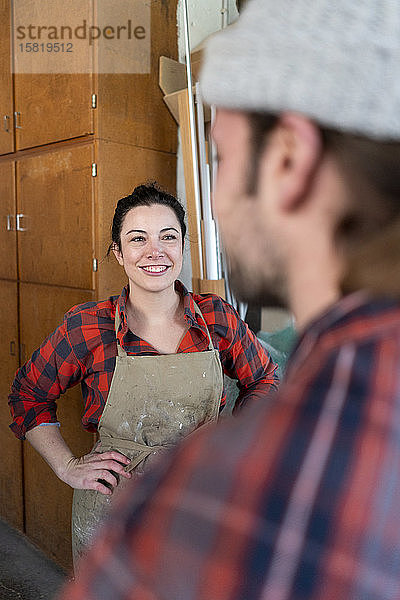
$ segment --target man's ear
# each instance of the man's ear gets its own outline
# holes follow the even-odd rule
[[[122,254],[116,245],[114,245],[112,249],[113,252],[119,264],[122,266],[124,265],[123,256]]]
[[[271,136],[270,142],[267,146],[266,151],[269,155],[266,160],[270,161],[270,174],[274,175],[275,190],[278,194],[280,205],[284,210],[294,210],[303,202],[312,183],[314,174],[321,158],[322,144],[320,133],[315,124],[306,117],[296,113],[283,113],[280,117],[279,121]]]

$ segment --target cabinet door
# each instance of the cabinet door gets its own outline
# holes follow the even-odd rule
[[[18,213],[22,215],[19,222],[22,230],[18,232],[18,245],[20,277],[22,281],[89,289],[93,288],[93,265],[92,214],[93,208],[92,145],[76,146],[64,149],[24,158],[17,163],[17,201]]]
[[[114,294],[120,294],[122,286],[126,284],[127,278],[123,268],[119,266],[112,253],[110,257],[104,260],[106,252],[111,240],[111,226],[117,201],[122,197],[131,193],[135,186],[149,180],[154,180],[171,193],[175,193],[176,187],[176,156],[171,154],[133,146],[129,146],[106,141],[98,141],[97,146],[97,154],[100,167],[97,180],[96,225],[97,255],[99,259],[99,268],[96,274],[96,288],[99,298],[104,298]],[[130,165],[130,168],[120,168],[120,165]]]
[[[0,304],[3,308],[0,312],[0,391],[1,395],[0,412],[0,516],[17,528],[22,529],[23,525],[23,499],[22,476],[22,443],[14,436],[9,428],[11,420],[7,399],[18,365],[18,326],[17,322],[18,314],[17,282],[0,280]]]
[[[58,141],[76,138],[93,132],[93,110],[91,106],[91,97],[93,92],[92,75],[88,74],[18,74],[14,75],[15,95],[15,109],[18,113],[16,121],[16,149],[22,149],[34,147]]]
[[[9,279],[17,279],[17,257],[15,221],[16,213],[15,190],[15,165],[14,161],[0,162],[0,256],[2,257],[0,261],[0,278]]]
[[[153,0],[149,3],[151,8],[151,39],[150,72],[129,74],[98,74],[98,137],[114,141],[172,153],[177,153],[177,131],[175,122],[163,100],[162,93],[159,86],[159,57],[163,55],[177,59],[177,29],[176,22],[177,0],[164,1]]]
[[[10,153],[14,151],[13,114],[13,96],[11,67],[11,50],[10,37],[11,27],[10,0],[0,0],[0,154]]]
[[[16,39],[14,45],[14,89],[16,117],[15,121],[16,149],[23,149],[79,137],[93,132],[92,86],[93,58],[93,46],[82,44],[79,50],[71,41],[71,51],[67,52],[66,43],[53,48],[52,40],[40,31],[40,27],[27,34],[26,23],[49,25],[73,27],[84,20],[88,23],[92,21],[93,9],[92,0],[69,2],[33,2],[29,0],[21,0],[13,3],[13,16],[14,26],[24,25],[24,37]],[[53,49],[48,52],[48,43]]]
[[[47,464],[29,444],[24,442],[24,474],[25,494],[26,534],[50,556],[67,569],[71,567],[71,515],[72,489],[57,478]],[[48,286],[23,283],[20,286],[20,327],[22,344],[25,351],[24,359],[28,358],[44,339],[62,320],[65,313],[71,306],[94,299],[93,294],[88,292]],[[81,423],[82,405],[80,386],[78,385],[67,392],[58,402],[58,418],[61,424],[61,433],[73,452],[78,456],[87,453],[94,443],[93,435],[83,430]]]

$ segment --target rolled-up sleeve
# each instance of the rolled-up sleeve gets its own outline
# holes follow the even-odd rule
[[[51,334],[33,354],[31,358],[17,371],[8,400],[13,420],[10,428],[18,438],[24,439],[27,431],[43,423],[57,423],[56,408],[56,401],[66,390],[79,382],[82,378],[80,365],[69,342],[64,322]]]
[[[225,314],[228,326],[225,331],[225,335],[221,338],[220,353],[224,372],[230,377],[238,380],[239,394],[235,402],[234,411],[238,410],[250,401],[257,400],[264,400],[272,395],[277,389],[279,382],[277,371],[278,366],[274,363],[266,350],[245,322],[241,319],[236,311],[229,305],[224,302]]]

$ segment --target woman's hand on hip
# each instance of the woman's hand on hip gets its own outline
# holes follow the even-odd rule
[[[63,438],[58,426],[37,426],[27,432],[26,437],[32,445],[48,463],[58,477],[73,488],[80,489],[91,489],[96,490],[106,495],[112,494],[112,490],[118,483],[118,477],[122,476],[129,479],[132,474],[124,472],[124,467],[131,462],[126,456],[116,451],[109,451],[101,453],[101,445],[99,441],[93,450],[85,456],[79,458],[75,457]]]
[[[98,452],[98,445],[95,450],[79,458],[74,457],[69,460],[66,466],[65,471],[60,477],[64,482],[76,489],[90,489],[95,490],[105,495],[111,495],[114,488],[118,485],[119,476],[129,479],[132,474],[125,472],[124,467],[131,462],[127,457],[116,451]]]

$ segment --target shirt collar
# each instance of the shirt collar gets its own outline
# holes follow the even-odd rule
[[[195,306],[192,294],[187,289],[182,282],[176,279],[175,286],[176,291],[180,294],[183,299],[184,315],[185,320],[192,326],[202,329],[204,328],[197,322]],[[117,306],[118,307],[123,331],[127,328],[126,304],[129,294],[129,288],[127,284],[123,289],[118,299]]]
[[[175,283],[175,287],[176,291],[180,294],[183,299],[184,315],[185,320],[192,326],[199,327],[199,322],[198,324],[197,318],[194,301],[192,295],[183,284],[183,283],[178,280]]]
[[[309,323],[305,329],[302,337],[309,336],[318,337],[327,330],[332,328],[336,325],[347,320],[348,316],[355,312],[368,301],[368,297],[366,293],[362,291],[358,291],[349,295],[345,296],[328,308]]]
[[[127,327],[126,304],[129,293],[129,288],[127,284],[123,289],[118,299],[117,303],[116,310],[119,310],[122,331],[126,331]]]
[[[330,332],[342,328],[358,319],[366,321],[378,314],[383,310],[398,306],[398,302],[388,298],[371,298],[367,292],[361,290],[345,296],[311,322],[299,336],[296,344],[292,351],[288,364],[287,372],[292,366],[296,365],[296,368],[308,359],[313,353],[313,349],[318,341]]]

